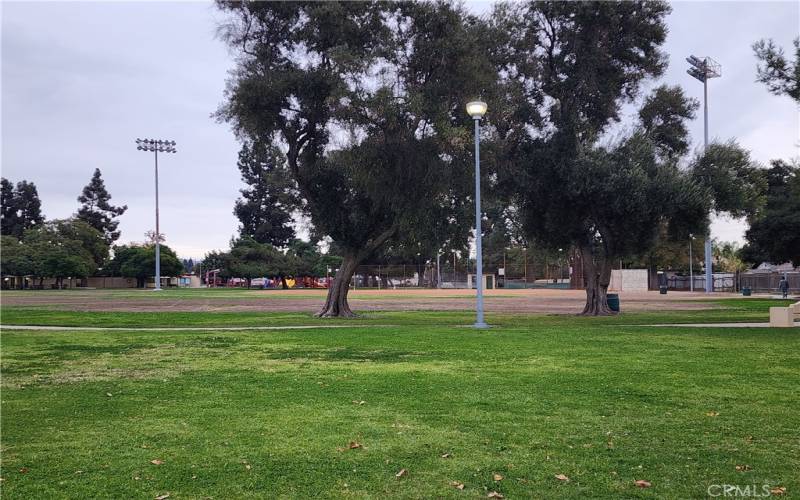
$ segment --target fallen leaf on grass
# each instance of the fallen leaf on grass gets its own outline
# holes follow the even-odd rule
[[[493,480],[496,481],[500,481],[504,479],[504,478],[501,474],[495,473],[493,475]]]
[[[158,459],[155,459],[150,461],[150,463],[154,465],[161,465],[165,462],[162,460]]]
[[[164,493],[166,494],[160,495],[155,497],[155,500],[164,500],[170,497],[170,494],[168,493]]]
[[[652,486],[650,482],[645,480],[636,480],[634,483],[637,487],[642,488],[648,488]]]
[[[504,499],[504,496],[500,493],[495,491],[491,491],[487,496],[487,498],[502,499]]]
[[[743,472],[749,471],[751,470],[751,466],[745,464],[743,465],[736,465],[735,468],[736,471]]]
[[[445,453],[441,455],[441,458],[445,459],[450,458],[453,456],[449,453]]]
[[[395,474],[395,475],[396,478],[400,478],[404,477],[408,475],[408,470],[404,468],[403,468]]]
[[[713,417],[715,417],[719,415],[719,412],[714,411],[710,411],[706,413],[706,416]]]
[[[359,443],[355,441],[351,441],[348,446],[349,449],[356,449],[364,447]]]
[[[352,403],[358,405],[364,405],[365,403],[365,401],[361,400],[362,401],[357,400],[353,400]]]
[[[251,465],[249,464],[245,464],[245,469],[247,470],[251,470]]]
[[[784,495],[786,492],[786,487],[775,487],[769,490],[772,495]]]
[[[463,490],[465,486],[464,485],[463,483],[456,481],[451,481],[450,485],[455,488],[461,490]]]
[[[108,397],[112,397],[113,396],[112,393],[106,393],[107,398]]]
[[[558,474],[554,476],[556,477],[555,478],[561,481],[565,481],[566,482],[570,481],[569,477],[563,474]]]
[[[25,473],[29,472],[29,469],[27,467],[23,467],[19,469],[19,473],[25,474]]]

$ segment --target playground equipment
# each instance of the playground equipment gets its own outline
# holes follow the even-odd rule
[[[222,285],[222,279],[218,275],[221,269],[208,270],[205,274],[206,284],[207,287],[216,287]]]

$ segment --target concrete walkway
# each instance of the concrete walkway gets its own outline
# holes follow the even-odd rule
[[[769,328],[770,326],[768,322],[753,322],[749,323],[700,323],[678,324],[663,324],[641,325],[624,325],[627,326],[638,326],[661,327],[679,327],[702,328]],[[800,327],[800,322],[795,321],[794,327]]]
[[[276,326],[252,326],[230,327],[116,327],[87,327],[65,326],[9,325],[0,325],[0,330],[27,330],[50,331],[236,331],[259,330],[292,330],[315,329],[358,328],[389,327],[394,325],[371,325],[361,324],[345,325],[298,325]]]

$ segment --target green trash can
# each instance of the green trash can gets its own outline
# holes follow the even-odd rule
[[[616,312],[620,312],[620,300],[618,294],[607,294],[607,302],[609,309]]]
[[[742,295],[745,296],[751,296],[751,288],[747,287],[743,287],[745,288],[742,288]]]
[[[660,294],[665,295],[667,294],[667,286],[663,286],[663,285],[659,287],[659,290]]]

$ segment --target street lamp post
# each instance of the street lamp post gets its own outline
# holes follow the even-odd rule
[[[689,75],[703,83],[704,97],[704,151],[707,150],[708,144],[708,79],[713,78],[721,77],[721,65],[709,57],[699,58],[693,55],[686,59],[691,66],[687,71]],[[710,232],[710,227],[704,245],[705,254],[704,258],[705,264],[705,289],[706,293],[713,293],[712,246]]]
[[[507,277],[506,256],[506,251],[509,249],[505,248],[504,247],[503,256],[503,287],[505,290],[506,286]]]
[[[456,278],[456,250],[452,250],[453,256],[453,285],[455,288]]]
[[[476,225],[476,264],[477,286],[476,309],[476,321],[474,325],[475,328],[483,329],[488,327],[484,320],[483,299],[482,253],[481,214],[480,181],[480,121],[487,110],[487,103],[480,101],[473,101],[466,104],[467,113],[473,118],[475,134],[475,203]]]
[[[524,252],[524,279],[525,283],[524,288],[527,289],[527,246],[525,246],[524,248],[523,246]]]
[[[158,152],[169,153],[176,153],[175,145],[175,141],[162,140],[142,139],[136,138],[137,150],[148,151],[154,152],[155,168],[155,215],[156,219],[155,236],[155,291],[161,291],[160,274],[160,238],[161,236],[159,224],[158,167]]]

